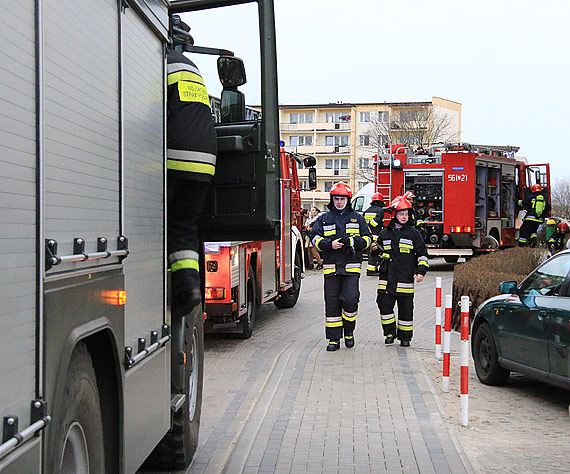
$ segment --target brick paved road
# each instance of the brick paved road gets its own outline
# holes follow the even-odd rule
[[[441,363],[433,358],[434,276],[443,276],[443,294],[450,292],[452,281],[452,266],[432,260],[428,277],[416,287],[415,333],[411,348],[384,345],[375,300],[376,278],[361,278],[361,302],[357,324],[355,348],[329,353],[325,352],[322,282],[322,272],[309,272],[303,282],[302,293],[296,308],[280,311],[270,303],[260,309],[253,338],[243,341],[216,335],[207,337],[202,425],[198,452],[187,473],[379,473],[386,472],[453,473],[476,472],[568,472],[567,394],[516,375],[507,387],[491,388],[478,384],[471,367],[470,380],[470,427],[459,427],[459,408],[457,367],[452,366],[451,394],[440,393]],[[459,335],[452,334],[452,361],[458,364]]]

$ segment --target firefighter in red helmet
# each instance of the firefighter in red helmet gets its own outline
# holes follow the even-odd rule
[[[536,246],[537,229],[549,213],[551,208],[550,204],[546,198],[542,188],[540,184],[535,184],[531,187],[531,191],[523,200],[519,200],[518,203],[526,212],[524,219],[519,231],[518,246]]]
[[[370,246],[371,240],[370,233],[364,217],[352,209],[350,201],[352,194],[351,187],[342,181],[334,184],[330,192],[329,212],[320,215],[315,222],[309,234],[314,246],[323,253],[324,288],[325,310],[325,334],[329,342],[326,351],[337,351],[340,346],[340,340],[344,335],[345,345],[348,349],[354,346],[354,332],[360,295],[359,288],[359,277],[361,273],[362,257],[362,251]]]
[[[384,261],[380,267],[377,300],[386,344],[392,344],[397,336],[401,345],[405,347],[409,346],[413,335],[413,309],[414,281],[421,282],[429,266],[426,246],[420,233],[416,228],[409,224],[409,212],[412,204],[402,196],[398,196],[392,202],[390,206],[394,213],[390,223],[379,235],[378,242],[381,248],[381,257]],[[398,319],[397,324],[394,312],[396,301],[398,305]]]
[[[569,226],[567,222],[563,221],[558,224],[557,230],[551,237],[548,241],[548,245],[549,249],[552,254],[556,253],[567,248],[568,240],[570,240]]]
[[[383,227],[384,213],[385,204],[383,195],[379,192],[377,192],[371,196],[371,205],[364,213],[364,217],[367,223],[372,236],[372,241],[367,263],[366,272],[368,276],[374,275],[378,275],[377,268],[380,260],[379,258],[378,247],[376,243],[379,234]]]

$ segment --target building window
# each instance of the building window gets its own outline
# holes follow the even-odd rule
[[[370,112],[360,112],[360,122],[363,123],[370,122]]]
[[[348,159],[341,159],[341,169],[348,169],[349,161]]]
[[[331,159],[326,159],[325,162],[325,169],[333,169],[333,160]]]
[[[360,134],[359,139],[360,146],[369,146],[369,135],[361,135]]]
[[[303,191],[307,191],[309,190],[308,181],[306,180],[301,180],[300,183],[300,190]]]
[[[379,111],[378,114],[378,121],[381,123],[388,123],[388,112],[386,111]]]
[[[342,123],[350,121],[351,117],[349,113],[350,112],[327,112],[325,116],[326,116],[326,122],[329,123]]]
[[[369,158],[359,158],[359,169],[368,169],[369,167]]]
[[[339,135],[337,136],[326,136],[325,138],[325,142],[326,146],[348,146],[348,135]]]
[[[324,192],[330,192],[333,184],[333,181],[325,181],[324,186]]]
[[[312,123],[313,121],[313,113],[311,112],[309,113],[291,113],[290,116],[290,124],[305,123]]]
[[[299,136],[291,136],[290,139],[290,146],[311,146],[313,143],[313,139],[312,135],[303,135]]]

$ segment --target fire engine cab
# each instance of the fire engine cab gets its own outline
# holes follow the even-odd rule
[[[468,258],[478,252],[486,252],[515,245],[522,219],[519,215],[518,200],[523,198],[533,184],[541,184],[546,199],[550,200],[550,177],[548,164],[528,164],[524,158],[514,157],[519,147],[507,146],[489,146],[462,143],[458,144],[442,144],[414,150],[404,145],[391,145],[384,152],[374,156],[375,168],[375,189],[383,194],[387,202],[407,191],[412,191],[415,196],[413,208],[418,228],[422,233],[430,255],[444,257],[447,262],[456,262],[460,256]]]

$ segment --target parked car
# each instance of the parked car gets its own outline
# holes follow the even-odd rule
[[[519,285],[514,281],[501,282],[499,290],[501,294],[484,302],[477,310],[472,325],[472,350],[477,376],[482,383],[489,385],[502,385],[508,380],[511,370],[553,385],[570,390],[570,250],[566,250],[551,257],[532,272]]]

